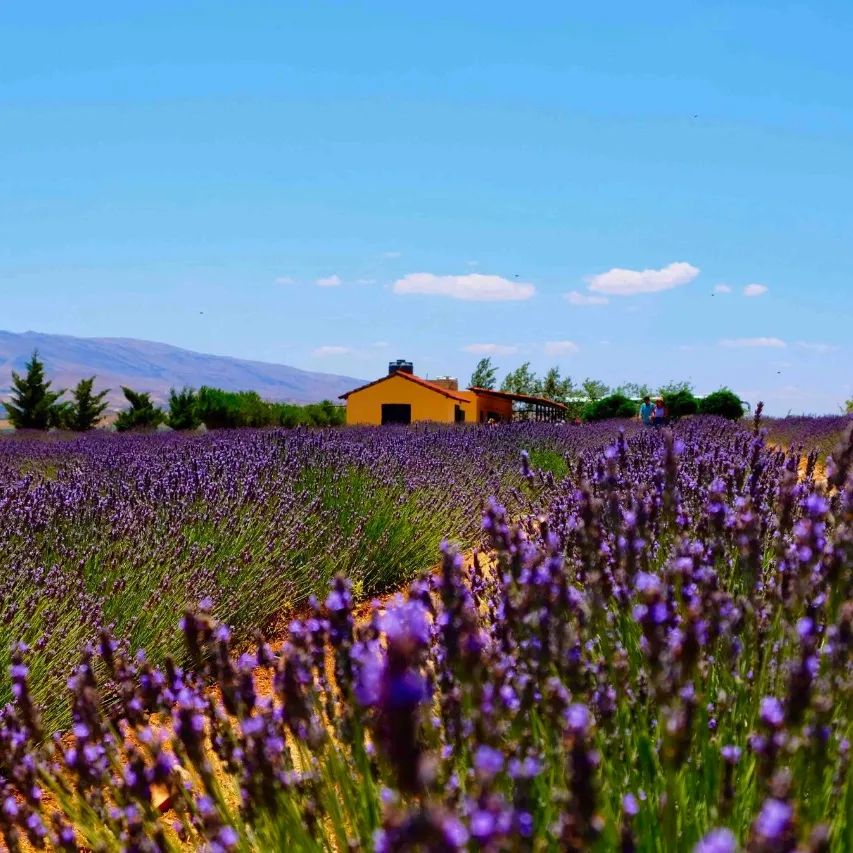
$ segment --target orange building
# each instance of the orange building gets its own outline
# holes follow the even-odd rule
[[[407,424],[419,421],[430,421],[446,423],[469,423],[506,422],[517,419],[562,420],[567,407],[554,401],[539,397],[475,388],[459,390],[457,381],[446,377],[430,381],[414,375],[411,364],[406,362],[390,363],[388,375],[351,391],[341,396],[346,402],[346,424]]]

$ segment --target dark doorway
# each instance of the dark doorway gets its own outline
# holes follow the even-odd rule
[[[411,424],[411,404],[382,404],[381,409],[381,421],[382,425],[393,424]]]
[[[454,419],[456,423],[465,423],[465,413],[461,406],[456,405],[454,413]]]

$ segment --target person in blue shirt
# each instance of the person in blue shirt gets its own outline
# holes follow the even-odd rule
[[[639,416],[645,426],[652,426],[652,418],[654,407],[648,395],[643,398],[643,402],[640,407]]]

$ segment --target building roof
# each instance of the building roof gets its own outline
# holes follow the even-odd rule
[[[542,405],[563,410],[567,410],[567,406],[557,401],[547,398],[536,396],[499,391],[478,387],[472,387],[468,390],[479,396],[492,396],[504,399],[538,405]]]
[[[340,395],[340,399],[346,399],[352,394],[363,390],[385,381],[394,377],[399,377],[436,392],[446,397],[457,401],[466,403],[470,402],[469,398],[461,394],[440,386],[414,375],[400,371],[396,371],[371,382]]]

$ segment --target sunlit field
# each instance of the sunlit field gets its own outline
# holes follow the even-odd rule
[[[694,416],[660,431],[631,422],[320,430],[244,430],[196,435],[91,433],[71,440],[0,439],[0,704],[0,829],[6,844],[73,850],[556,850],[845,851],[853,848],[850,754],[853,613],[853,448],[849,418],[776,420],[766,425]]]

